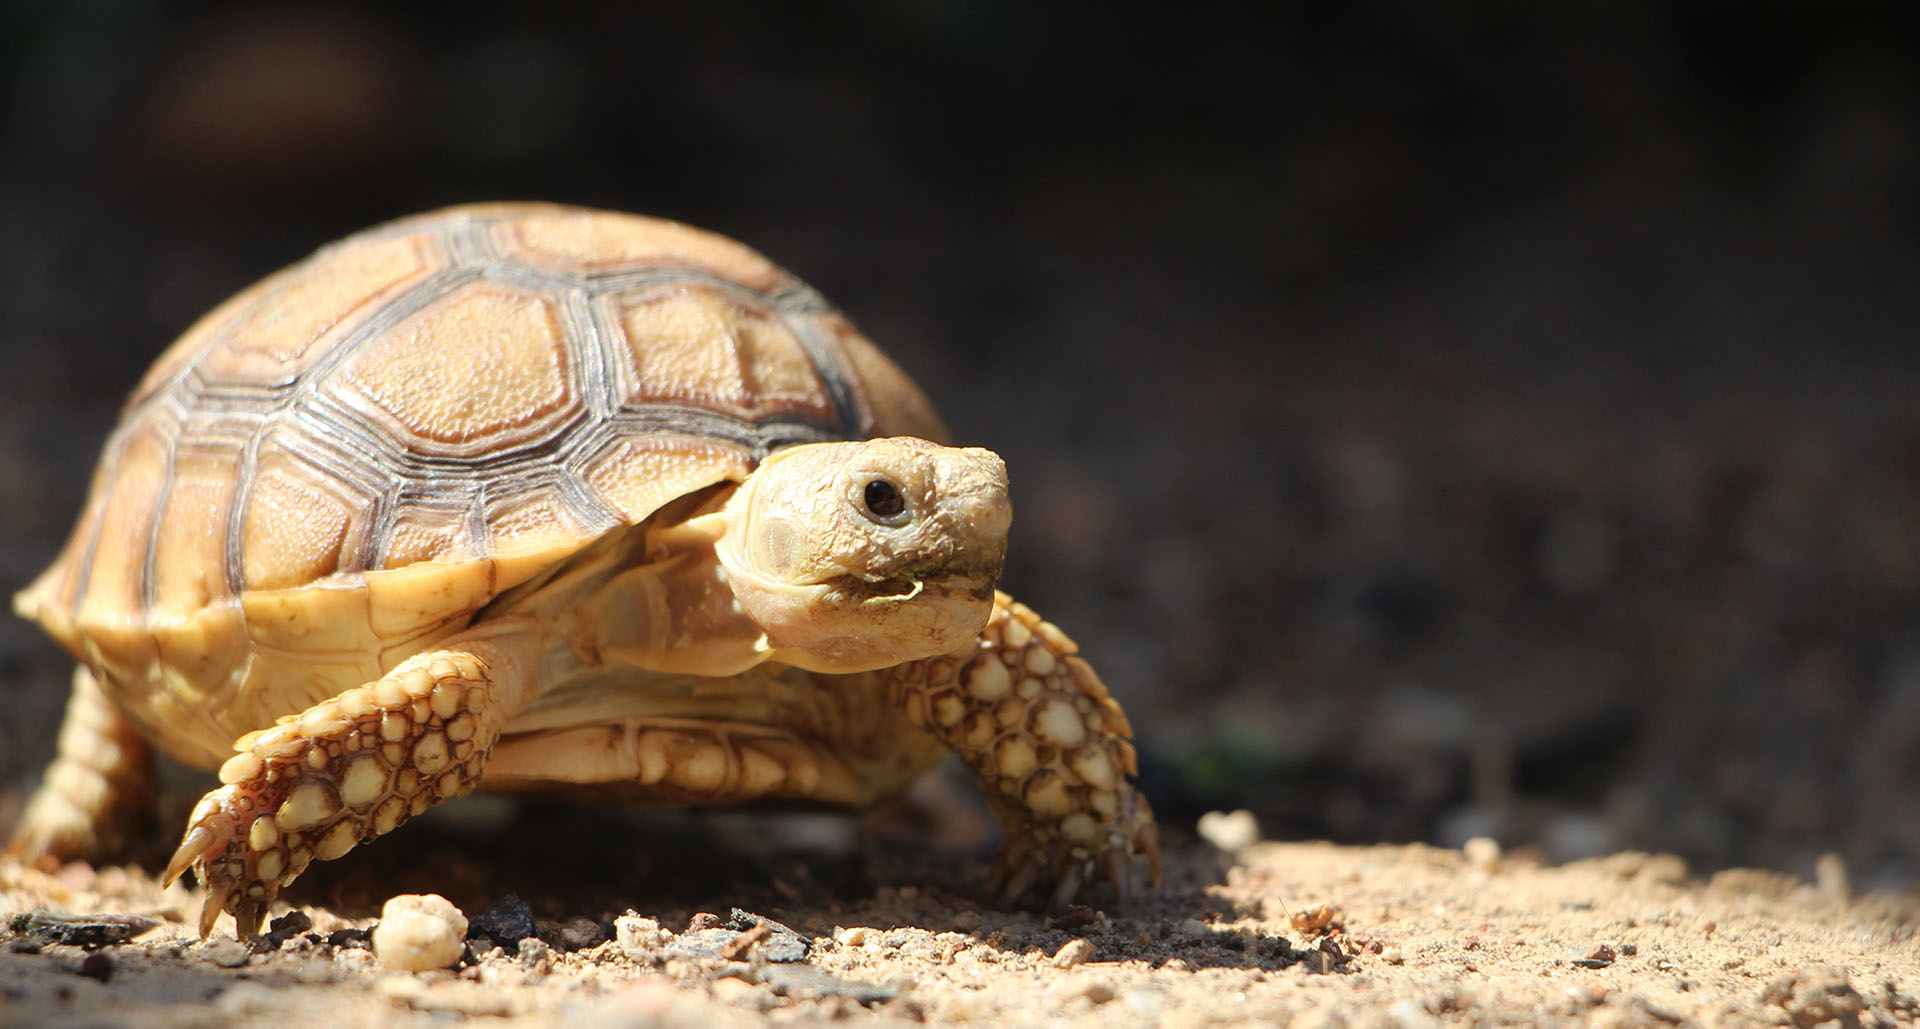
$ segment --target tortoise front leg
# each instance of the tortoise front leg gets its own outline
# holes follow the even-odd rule
[[[238,753],[219,769],[222,786],[202,798],[164,877],[169,883],[193,866],[209,894],[200,916],[200,934],[208,936],[222,909],[233,915],[241,939],[254,933],[279,889],[297,877],[313,859],[329,860],[392,830],[431,806],[471,790],[502,727],[524,702],[526,677],[514,650],[480,640],[415,655],[373,683],[346,691],[268,729],[247,734],[235,743]]]
[[[60,860],[100,857],[114,852],[126,844],[129,829],[152,812],[153,772],[151,748],[133,724],[105,694],[87,667],[76,668],[69,701],[58,737],[56,755],[14,829],[8,848],[29,861],[45,857]]]
[[[1052,881],[1054,905],[1068,903],[1091,875],[1105,875],[1124,902],[1130,891],[1133,855],[1145,855],[1157,887],[1161,872],[1155,825],[1148,805],[1128,780],[1137,772],[1130,728],[1123,712],[1065,634],[1004,594],[996,593],[994,611],[977,641],[951,654],[904,665],[893,674],[909,720],[938,737],[974,770],[1008,837],[996,866],[993,888],[1001,902],[1013,901],[1038,881]]]

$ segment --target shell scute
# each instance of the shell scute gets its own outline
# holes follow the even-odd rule
[[[384,429],[417,453],[448,457],[543,438],[577,402],[572,386],[568,344],[557,310],[549,298],[489,282],[467,283],[359,346],[325,384],[347,404],[381,422]]]
[[[283,386],[293,381],[328,352],[329,346],[387,301],[428,276],[437,264],[425,240],[410,238],[351,240],[303,274],[290,277],[215,330],[220,341],[194,363],[193,372],[204,386]]]
[[[167,528],[157,538],[152,557],[153,599],[156,617],[166,614],[185,616],[200,610],[229,592],[226,574],[227,527],[235,499],[243,455],[237,445],[220,441],[197,441],[182,444],[174,451],[171,482],[160,523]]]
[[[158,506],[165,496],[173,447],[175,425],[152,419],[138,431],[122,438],[112,461],[111,474],[95,486],[107,494],[87,549],[80,557],[85,569],[81,605],[76,619],[85,623],[117,626],[142,619],[146,606],[147,565]]]
[[[832,401],[796,335],[773,310],[744,304],[702,284],[677,284],[621,298],[619,315],[633,387],[623,401],[628,404],[683,403],[748,419],[818,415],[832,411]]]
[[[248,590],[282,590],[313,583],[336,573],[360,506],[339,495],[340,485],[286,450],[277,448],[261,459],[253,478],[242,523],[241,574]]]

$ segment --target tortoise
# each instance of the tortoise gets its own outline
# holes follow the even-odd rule
[[[989,885],[1006,902],[1050,882],[1056,904],[1101,877],[1125,900],[1137,855],[1160,877],[1157,843],[1123,712],[1065,633],[997,590],[1011,516],[1004,464],[991,450],[956,447],[919,388],[814,291],[744,244],[672,221],[551,204],[467,204],[389,223],[347,238],[239,293],[192,326],[139,382],[107,444],[78,524],[59,559],[15,601],[78,660],[56,755],[16,827],[11,847],[29,858],[93,857],[120,844],[151,797],[151,745],[220,778],[194,810],[165,879],[194,868],[208,893],[198,924],[204,938],[225,910],[242,936],[256,932],[269,903],[313,861],[333,859],[476,787],[679,805],[782,801],[861,806],[898,791],[952,752],[971,766],[1007,833]]]

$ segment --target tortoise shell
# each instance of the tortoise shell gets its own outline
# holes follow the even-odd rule
[[[61,557],[16,602],[93,671],[148,737],[188,762],[217,765],[240,735],[377,676],[471,621],[487,602],[615,529],[640,523],[677,499],[744,477],[766,454],[789,443],[893,435],[946,439],[937,415],[905,375],[808,287],[745,245],[670,221],[547,204],[464,205],[387,224],[329,246],[230,299],[191,328],[138,385],[105,449],[85,510]]]

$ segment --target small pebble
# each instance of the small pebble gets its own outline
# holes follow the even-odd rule
[[[1573,964],[1590,968],[1601,968],[1609,966],[1617,960],[1618,954],[1612,946],[1605,943],[1594,945],[1584,956],[1572,960]]]
[[[1074,905],[1062,914],[1051,919],[1048,924],[1049,929],[1072,930],[1081,928],[1096,921],[1100,914],[1089,907],[1082,905]]]
[[[616,919],[615,925],[616,939],[621,950],[631,959],[644,962],[652,962],[671,937],[655,919],[644,917],[630,912]]]
[[[1342,920],[1344,914],[1339,907],[1331,904],[1321,904],[1295,914],[1290,918],[1290,923],[1296,931],[1311,934],[1325,932]]]
[[[235,968],[245,965],[250,957],[250,952],[246,945],[237,940],[223,937],[206,941],[201,948],[201,958],[220,967]]]
[[[78,974],[104,983],[110,980],[114,971],[114,961],[105,953],[96,951],[83,958],[77,969]]]
[[[1676,855],[1668,854],[1650,855],[1634,876],[1638,881],[1677,886],[1685,885],[1689,876],[1689,870],[1685,860]]]
[[[608,937],[604,927],[591,918],[579,917],[571,920],[559,929],[559,943],[567,950],[574,951],[589,949],[606,941]]]
[[[1084,938],[1076,938],[1064,945],[1052,956],[1051,963],[1058,968],[1072,968],[1085,962],[1091,958],[1095,950],[1094,944]]]
[[[1845,860],[1840,854],[1829,852],[1818,858],[1815,864],[1815,881],[1817,890],[1825,901],[1842,904],[1851,898],[1851,891],[1848,870]]]
[[[372,932],[373,949],[382,967],[394,970],[417,972],[449,967],[464,953],[468,920],[453,904],[437,894],[395,896],[385,903],[380,921]]]
[[[856,947],[863,946],[869,941],[871,930],[866,927],[849,927],[837,930],[835,934],[835,940],[842,945]]]
[[[483,937],[503,947],[512,948],[521,940],[535,935],[536,929],[531,908],[515,893],[511,893],[490,905],[473,920],[469,931],[478,937]]]
[[[519,941],[517,948],[517,959],[522,966],[534,973],[544,973],[551,968],[551,946],[537,937],[530,937]]]
[[[1499,870],[1502,858],[1502,848],[1498,842],[1488,837],[1476,837],[1467,841],[1463,847],[1463,853],[1470,868],[1478,872],[1493,874]]]
[[[327,945],[339,950],[356,949],[365,950],[371,947],[371,935],[368,930],[352,927],[348,927],[331,932],[326,938]]]
[[[1257,820],[1251,811],[1241,809],[1230,813],[1211,811],[1201,816],[1197,825],[1197,832],[1206,841],[1223,852],[1234,853],[1259,842],[1262,838]]]
[[[303,911],[293,910],[271,921],[266,932],[255,940],[251,947],[262,950],[279,950],[291,940],[307,932],[313,928],[312,918]]]

